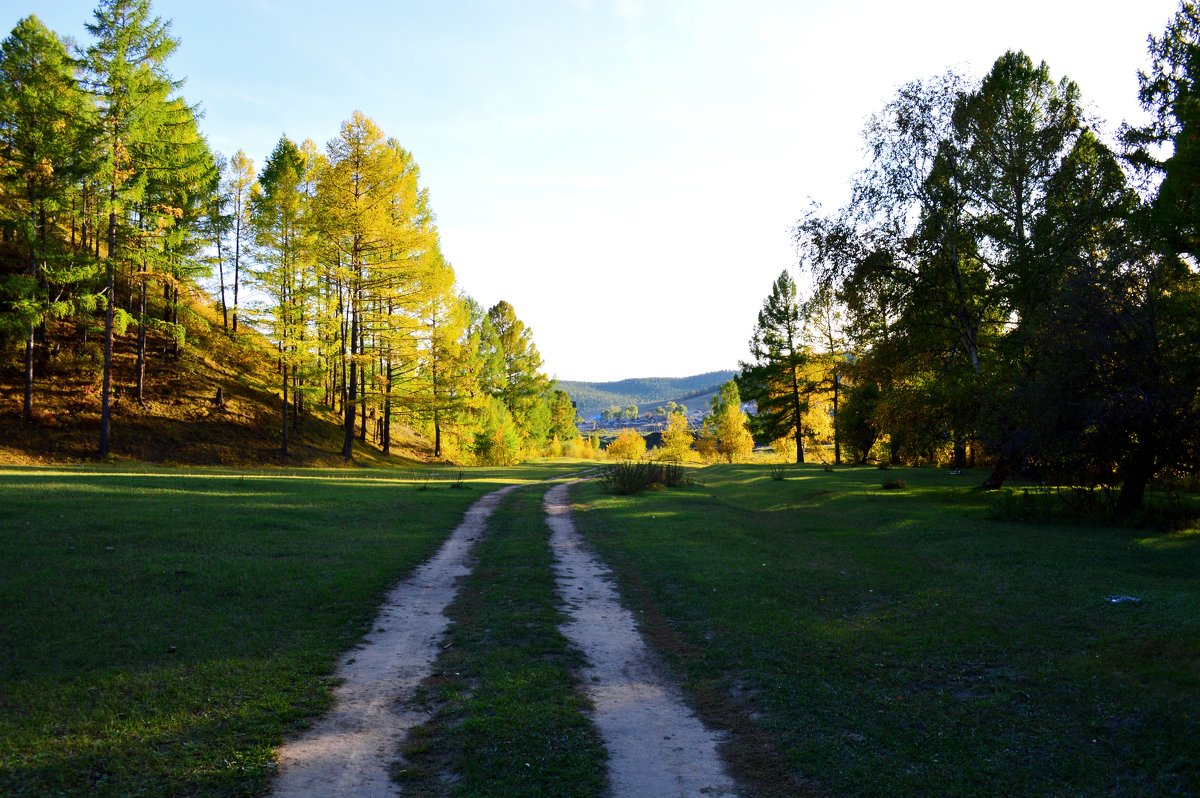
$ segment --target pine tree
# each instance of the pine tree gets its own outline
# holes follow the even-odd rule
[[[754,401],[757,406],[754,425],[761,440],[773,440],[790,435],[795,441],[797,463],[804,463],[804,416],[808,408],[808,398],[811,388],[803,377],[803,370],[810,358],[810,352],[805,344],[801,307],[794,282],[785,269],[773,284],[771,292],[760,311],[750,344],[752,362],[741,364],[737,384],[748,401]]]
[[[279,354],[278,368],[281,392],[281,459],[288,458],[289,411],[293,402],[299,404],[299,375],[302,367],[307,365],[308,355],[304,349],[306,314],[311,284],[311,245],[305,219],[307,196],[304,190],[307,162],[301,150],[289,139],[282,137],[269,157],[256,183],[262,190],[251,196],[250,220],[259,261],[264,266],[257,278],[271,300],[269,329]]]
[[[203,270],[198,246],[200,225],[218,180],[215,163],[204,139],[199,133],[195,111],[179,98],[167,102],[157,140],[144,148],[145,162],[154,164],[147,178],[143,199],[136,207],[140,235],[137,243],[139,267],[137,283],[138,303],[137,309],[138,329],[136,374],[136,399],[143,402],[148,328],[154,327],[170,335],[173,341],[173,352],[177,358],[184,338],[184,328],[178,321],[179,285],[190,281]],[[147,311],[147,292],[151,284],[163,287],[163,311],[161,320],[152,320]]]
[[[550,383],[540,371],[543,362],[532,337],[532,332],[516,315],[514,308],[507,302],[502,300],[488,310],[490,338],[487,342],[493,351],[485,354],[494,368],[490,374],[485,373],[484,379],[491,379],[488,389],[501,398],[512,415],[523,438],[537,446],[544,444],[549,433],[550,420],[545,398]]]
[[[335,295],[341,348],[339,363],[346,374],[341,392],[344,418],[343,458],[352,459],[356,412],[361,421],[361,438],[366,438],[369,377],[375,376],[374,394],[387,432],[397,357],[411,361],[411,340],[404,337],[405,315],[418,305],[429,283],[430,270],[435,268],[437,240],[425,192],[419,190],[416,163],[394,140],[387,140],[376,124],[358,111],[342,127],[340,136],[329,143],[327,159],[318,172],[314,215],[327,265],[329,306]]]
[[[0,47],[0,217],[12,225],[28,263],[28,273],[0,290],[11,297],[11,306],[17,311],[6,319],[25,334],[25,357],[23,411],[26,420],[32,419],[33,403],[35,330],[49,318],[65,316],[74,309],[60,298],[52,300],[48,286],[50,262],[64,262],[68,253],[56,230],[55,219],[69,209],[73,186],[88,166],[85,153],[89,151],[91,110],[74,76],[74,65],[61,40],[34,16],[21,19]]]
[[[164,64],[178,44],[170,35],[169,24],[151,15],[149,0],[102,0],[86,29],[97,39],[86,51],[87,82],[98,107],[100,136],[99,143],[104,162],[100,172],[105,187],[102,204],[107,214],[106,305],[101,421],[99,454],[107,457],[110,448],[113,340],[116,311],[116,276],[118,265],[131,266],[134,259],[133,243],[138,240],[138,220],[134,208],[143,199],[153,163],[150,155],[170,112],[168,97],[178,85],[169,75]]]

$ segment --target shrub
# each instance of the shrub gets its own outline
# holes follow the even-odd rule
[[[688,483],[682,468],[678,463],[660,462],[644,462],[624,461],[607,466],[600,477],[603,487],[610,493],[618,495],[638,495],[651,488],[678,487]]]
[[[1200,509],[1193,502],[1184,502],[1176,492],[1155,496],[1136,512],[1127,516],[1120,516],[1116,510],[1118,491],[1110,486],[1083,487],[1079,486],[1050,486],[1043,485],[1016,491],[1008,489],[998,492],[991,502],[991,515],[997,519],[1033,523],[1082,523],[1109,524],[1137,528],[1151,528],[1169,532],[1192,528],[1200,517]]]

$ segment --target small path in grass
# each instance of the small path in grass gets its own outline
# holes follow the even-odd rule
[[[456,579],[470,573],[469,556],[474,544],[485,530],[487,520],[504,495],[517,486],[512,486],[487,494],[474,504],[435,556],[392,589],[373,624],[374,631],[341,661],[335,675],[342,683],[334,690],[334,707],[298,738],[288,741],[279,749],[279,772],[271,793],[275,798],[392,798],[400,793],[389,772],[406,731],[426,719],[421,715],[403,710],[422,681],[429,675],[448,621],[444,613],[457,591]]]
[[[621,605],[611,572],[586,547],[571,518],[567,483],[548,490],[543,504],[551,531],[558,591],[571,619],[562,628],[564,635],[587,656],[590,664],[583,672],[586,693],[595,706],[593,718],[609,752],[609,775],[613,798],[653,796],[657,798],[730,797],[737,793],[717,753],[718,735],[707,729],[683,702],[678,689],[665,675],[665,669],[642,640],[631,612]]]

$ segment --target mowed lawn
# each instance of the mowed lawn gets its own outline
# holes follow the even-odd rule
[[[1200,792],[1200,530],[1172,533],[1071,524],[1040,525],[994,520],[987,495],[971,490],[985,475],[932,470],[790,467],[783,481],[772,480],[767,466],[716,466],[694,472],[701,485],[629,498],[607,496],[592,482],[575,490],[578,524],[617,573],[624,593],[708,720],[739,730],[729,751],[738,770],[765,794],[852,796],[1173,796]],[[768,741],[769,755],[743,743],[746,737]],[[904,490],[883,490],[883,480],[904,479]],[[1137,598],[1113,604],[1114,595]]]
[[[327,705],[332,665],[366,630],[387,588],[434,552],[474,500],[503,483],[532,481],[573,470],[571,463],[504,470],[469,470],[456,490],[457,472],[346,470],[288,472],[133,468],[4,468],[0,478],[0,796],[260,795],[273,771],[272,748],[287,730]]]

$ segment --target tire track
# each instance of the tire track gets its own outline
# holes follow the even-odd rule
[[[633,614],[621,606],[611,573],[586,547],[571,518],[567,483],[548,490],[543,504],[551,531],[558,591],[571,619],[561,630],[587,657],[590,664],[583,674],[586,693],[595,706],[593,718],[609,752],[609,779],[614,798],[676,798],[703,796],[735,798],[735,787],[717,753],[718,736],[706,728],[684,703],[678,689],[665,675],[665,669],[639,635]]]
[[[398,757],[398,748],[407,731],[425,719],[421,714],[402,710],[431,669],[448,622],[444,612],[457,593],[457,578],[469,574],[469,555],[502,497],[517,486],[510,486],[485,495],[473,505],[439,551],[390,592],[363,644],[343,657],[335,675],[343,681],[334,691],[334,707],[299,737],[285,743],[279,750],[279,772],[270,794],[276,798],[391,798],[400,794],[391,780],[389,770]]]

